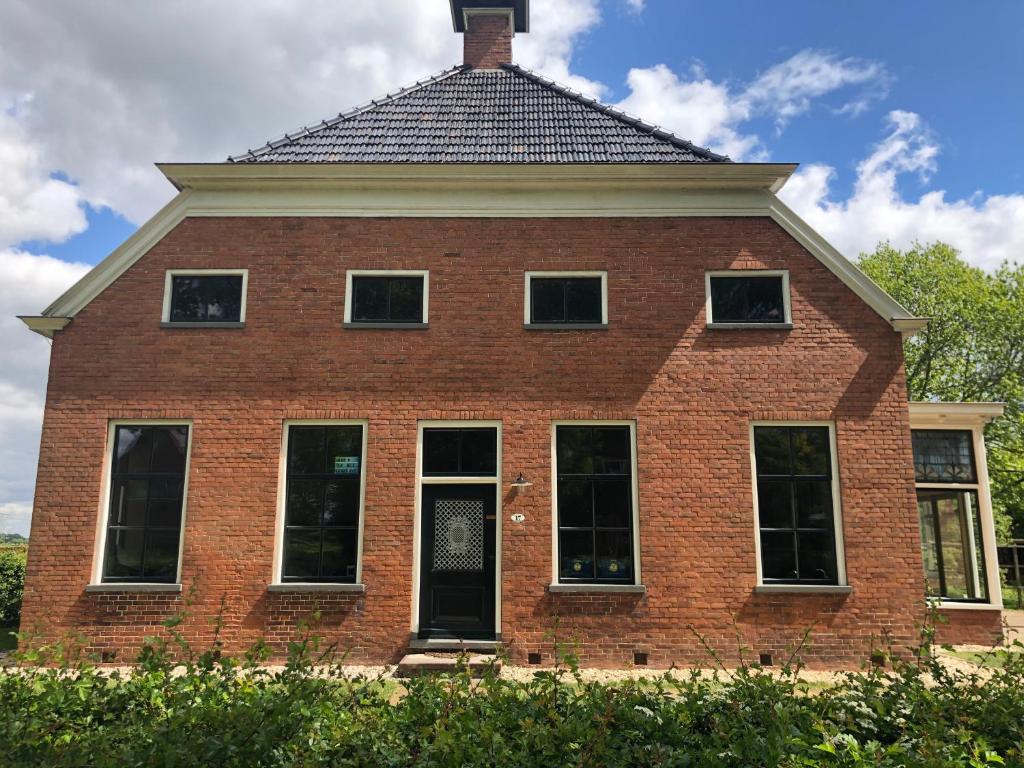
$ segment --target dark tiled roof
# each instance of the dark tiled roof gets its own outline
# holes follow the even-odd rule
[[[679,163],[728,162],[728,158],[694,145],[662,129],[583,96],[516,65],[506,65],[500,70],[476,70],[457,67],[369,104],[271,142],[261,148],[228,159],[233,162],[297,163],[301,162],[340,163]]]

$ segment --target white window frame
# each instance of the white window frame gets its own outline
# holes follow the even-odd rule
[[[602,328],[608,326],[608,271],[526,271],[524,277],[524,326],[535,329],[563,329],[568,328],[577,329]],[[532,323],[532,282],[533,278],[601,278],[601,300],[602,306],[600,323]]]
[[[787,329],[792,327],[791,301],[789,271],[784,269],[768,270],[713,270],[705,272],[706,312],[706,326],[710,328],[718,328],[722,329],[735,328]],[[750,277],[781,277],[784,312],[784,321],[780,323],[758,322],[715,322],[713,318],[711,284],[712,278],[719,277],[731,278]]]
[[[757,589],[761,591],[796,592],[827,592],[847,591],[849,587],[846,563],[843,518],[836,423],[832,421],[783,421],[760,420],[750,422],[748,432],[751,473]],[[755,430],[759,427],[828,427],[831,470],[831,484],[833,507],[834,538],[836,547],[837,585],[804,584],[789,584],[774,582],[764,583],[760,539],[761,531],[757,482],[758,478],[755,445]]]
[[[552,570],[551,587],[561,591],[599,592],[632,591],[630,587],[639,587],[643,585],[641,569],[641,552],[639,530],[639,498],[637,432],[637,424],[635,420],[612,420],[591,419],[587,420],[554,420],[551,424],[551,514]],[[629,428],[630,443],[631,476],[633,581],[628,584],[621,584],[594,582],[561,582],[559,575],[558,461],[557,456],[557,428],[561,426],[575,427],[598,426],[616,426]]]
[[[274,591],[324,591],[361,592],[365,590],[362,579],[364,540],[365,494],[368,467],[367,454],[369,423],[367,419],[300,419],[283,420],[279,466],[274,549],[270,587]],[[283,544],[285,528],[287,497],[288,454],[290,430],[294,426],[360,426],[362,430],[358,525],[357,532],[356,574],[354,583],[344,582],[311,582],[283,581]]]
[[[989,602],[967,602],[937,598],[932,601],[943,610],[1002,610],[1003,606],[995,527],[987,462],[987,451],[984,438],[984,425],[1002,413],[1002,407],[974,410],[982,404],[962,403],[910,403],[910,432],[922,430],[971,431],[975,465],[976,483],[941,483],[915,482],[915,497],[918,490],[976,491],[978,502],[986,582]]]
[[[187,326],[204,326],[215,327],[220,324],[214,321],[197,323],[193,322],[174,322],[170,320],[173,278],[192,276],[200,277],[215,276],[242,276],[239,322],[230,321],[229,325],[242,324],[246,319],[248,283],[248,269],[239,268],[237,269],[172,269],[166,271],[162,309],[161,322],[165,324]]]
[[[503,424],[501,420],[418,420],[417,425],[417,442],[416,446],[412,576],[412,605],[410,629],[414,636],[418,636],[421,580],[422,536],[422,490],[424,485],[450,484],[471,485],[494,485],[496,497],[495,560],[495,635],[500,638],[502,630],[501,608],[502,604],[502,577],[503,505],[502,482],[503,440]],[[487,428],[496,430],[497,449],[495,474],[491,475],[425,476],[423,472],[424,429],[448,429],[462,429]]]
[[[141,591],[180,590],[184,539],[186,529],[191,455],[194,436],[194,426],[191,419],[174,419],[142,418],[138,419],[113,419],[108,422],[105,452],[102,473],[102,490],[99,509],[97,530],[95,536],[95,547],[90,587],[97,591]],[[117,428],[125,426],[184,426],[188,428],[180,528],[176,575],[174,583],[160,582],[104,582],[103,566],[105,558],[106,542],[112,492],[112,482],[114,458],[113,453]]]
[[[361,328],[387,328],[400,329],[412,326],[426,326],[429,322],[429,270],[347,270],[344,306],[344,317],[343,321],[346,327]],[[423,281],[422,317],[420,322],[402,323],[378,322],[374,321],[356,322],[352,321],[353,283],[353,277],[421,277]]]

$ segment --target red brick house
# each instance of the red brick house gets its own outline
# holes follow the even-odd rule
[[[387,97],[221,163],[161,165],[180,194],[29,326],[53,340],[22,626],[47,638],[83,634],[91,650],[122,660],[189,602],[184,634],[204,643],[224,599],[222,642],[234,649],[266,637],[280,653],[302,617],[321,610],[320,632],[360,661],[391,662],[412,648],[506,646],[514,659],[551,661],[551,627],[579,640],[585,665],[698,663],[706,659],[695,631],[729,654],[737,637],[755,653],[780,655],[814,625],[805,659],[816,664],[856,664],[882,635],[910,643],[925,612],[925,581],[951,620],[950,637],[979,640],[998,634],[1000,603],[980,425],[999,411],[994,406],[907,405],[901,339],[923,327],[775,197],[795,165],[735,163],[510,64],[513,34],[528,32],[527,0],[452,0],[454,28],[465,35],[465,63]]]

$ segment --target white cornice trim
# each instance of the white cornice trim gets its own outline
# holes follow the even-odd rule
[[[1003,415],[1006,404],[997,402],[911,402],[909,405],[911,428],[962,426],[975,426],[987,424]]]
[[[618,186],[623,184],[678,189],[746,189],[778,191],[795,170],[796,164],[752,163],[604,164],[502,164],[300,163],[246,163],[176,164],[158,163],[158,167],[176,187],[196,189],[252,188],[270,184],[279,190],[288,181],[302,187],[350,185],[357,182],[393,189],[408,185],[449,184],[464,187],[546,187],[552,184],[563,186]]]
[[[54,333],[63,329],[72,322],[72,317],[50,316],[17,316],[29,329],[47,338],[53,338]]]
[[[475,217],[501,218],[628,217],[768,217],[780,225],[896,330],[905,333],[920,329],[926,321],[916,318],[872,282],[772,193],[796,166],[771,164],[730,164],[587,166],[397,166],[290,164],[255,164],[165,165],[160,167],[182,191],[117,249],[44,311],[43,316],[72,318],[186,217]]]

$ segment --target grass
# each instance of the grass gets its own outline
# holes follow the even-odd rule
[[[1017,588],[1012,586],[1002,585],[1003,604],[1005,609],[1017,610],[1024,609],[1024,604],[1021,600],[1021,596],[1024,595],[1024,588],[1019,592]]]
[[[1013,653],[1019,658],[1019,651],[997,650],[977,652],[971,651],[946,651],[947,654],[957,658],[969,661],[982,667],[994,669],[1000,669],[1004,667]]]

